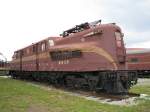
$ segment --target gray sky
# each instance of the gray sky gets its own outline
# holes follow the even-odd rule
[[[77,24],[94,21],[102,18],[102,23],[110,23],[114,22],[118,24],[122,29],[125,35],[124,39],[127,47],[146,47],[150,48],[150,0],[92,0],[1,0],[0,3],[0,51],[10,60],[13,53],[16,50],[31,44],[47,37],[52,36],[56,36],[63,32],[62,31],[72,27]]]

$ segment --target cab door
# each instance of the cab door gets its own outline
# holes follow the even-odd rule
[[[117,47],[116,48],[118,61],[121,63],[125,63],[125,58],[126,54],[124,45],[123,41],[123,37],[121,33],[122,32],[116,31],[118,32],[115,32],[116,41],[116,45]]]

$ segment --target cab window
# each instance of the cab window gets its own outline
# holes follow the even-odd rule
[[[122,46],[122,42],[121,33],[119,32],[115,32],[116,41],[117,47],[121,47]]]

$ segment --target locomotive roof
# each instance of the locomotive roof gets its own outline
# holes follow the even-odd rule
[[[74,33],[65,37],[62,38],[68,38],[80,36],[88,32],[89,31],[93,31],[95,29],[102,28],[103,29],[108,28],[112,29],[110,28],[115,28],[120,31],[121,31],[120,27],[118,26],[114,23],[106,23],[108,24],[103,24],[97,25],[93,27],[91,27],[88,29],[86,29],[80,32]]]
[[[150,48],[127,48],[126,51],[127,54],[137,54],[146,53],[150,53]]]
[[[51,39],[55,41],[59,40],[61,37],[48,37],[46,38],[41,40],[37,42],[31,44],[27,46],[17,50],[15,52],[22,50],[29,47],[30,46],[34,45],[41,42],[45,40]]]
[[[97,28],[116,28],[116,29],[121,31],[120,27],[118,26],[114,23],[109,23],[107,24],[103,24],[97,25],[88,29],[82,31],[77,33],[75,33],[72,35],[67,36],[64,38],[62,36],[58,37],[48,37],[42,40],[31,44],[23,48],[16,50],[15,52],[22,50],[29,47],[30,46],[34,45],[41,42],[45,40],[51,39],[55,41],[62,39],[74,37],[79,36],[80,36],[84,33],[85,33],[90,30]]]

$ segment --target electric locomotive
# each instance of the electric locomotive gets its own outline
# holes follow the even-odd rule
[[[59,37],[49,37],[19,50],[15,51],[10,65],[11,71],[10,69],[10,74],[13,78],[30,79],[40,81],[47,81],[52,84],[57,85],[69,87],[79,89],[77,88],[87,89],[92,91],[96,91],[101,90],[105,91],[108,93],[127,93],[129,88],[137,82],[137,76],[135,72],[131,72],[126,69],[126,51],[124,45],[123,38],[123,34],[120,27],[113,23],[105,24],[101,24],[101,20],[90,23],[87,22],[76,26],[63,32]]]

